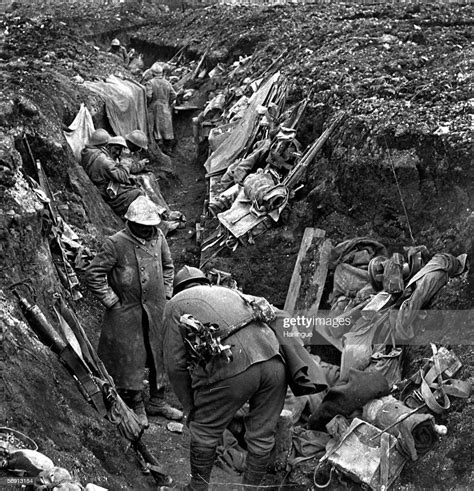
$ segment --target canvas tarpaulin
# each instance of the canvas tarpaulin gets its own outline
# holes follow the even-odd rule
[[[87,143],[91,134],[94,130],[94,126],[91,115],[86,106],[82,103],[78,113],[69,127],[69,131],[64,131],[63,133],[67,142],[72,150],[75,158],[79,163],[81,160],[81,151]]]
[[[276,209],[267,214],[264,213],[257,215],[252,212],[252,204],[245,195],[244,189],[241,188],[237,197],[230,209],[218,214],[217,216],[221,224],[237,238],[241,237],[261,223],[269,216],[275,221],[277,221],[283,208]]]
[[[146,94],[144,86],[130,79],[121,79],[111,74],[105,81],[95,82],[85,82],[84,85],[92,91],[96,93],[104,100],[106,108],[106,113],[110,124],[116,135],[124,136],[134,130],[139,129],[148,135],[148,124],[147,115]]]
[[[249,105],[245,111],[242,118],[225,141],[217,147],[217,149],[212,153],[204,164],[208,175],[214,175],[224,172],[227,168],[236,159],[241,156],[252,135],[259,120],[259,115],[257,111],[257,107],[265,104],[266,100],[275,84],[277,83],[280,77],[280,73],[278,72],[268,79],[251,98]]]

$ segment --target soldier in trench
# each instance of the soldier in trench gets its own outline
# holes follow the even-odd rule
[[[81,153],[81,163],[92,182],[97,186],[101,195],[118,216],[123,217],[129,206],[137,197],[145,195],[144,191],[137,185],[131,173],[131,167],[125,162],[120,162],[120,158],[124,148],[127,148],[127,144],[124,138],[119,136],[112,137],[103,129],[98,129],[91,136],[89,142],[84,148]]]
[[[235,290],[219,286],[210,286],[209,281],[200,269],[184,266],[176,275],[174,281],[174,296],[166,305],[164,316],[165,340],[164,346],[165,364],[172,385],[186,413],[191,436],[190,449],[191,481],[185,489],[192,490],[207,490],[218,444],[224,431],[240,408],[249,400],[249,413],[245,422],[246,430],[245,435],[248,451],[243,479],[243,485],[258,486],[264,478],[273,446],[277,422],[284,404],[287,386],[285,366],[279,351],[279,343],[272,329],[263,322],[252,320],[245,327],[226,338],[225,343],[232,346],[233,359],[228,363],[220,359],[211,360],[206,366],[196,365],[191,369],[192,363],[188,349],[186,332],[180,321],[182,314],[190,314],[203,323],[218,324],[221,328],[238,324],[252,315],[252,309]]]
[[[142,158],[144,153],[148,148],[148,139],[144,132],[140,130],[133,130],[125,136],[126,143],[131,154],[130,163],[129,167],[132,174],[137,174],[146,170],[146,168],[149,163],[149,158]]]
[[[174,271],[172,259],[165,237],[157,226],[161,221],[157,206],[148,198],[140,196],[129,207],[124,217],[127,221],[125,229],[106,239],[100,251],[87,268],[85,278],[88,287],[106,308],[101,330],[98,353],[115,382],[120,394],[126,403],[135,411],[144,427],[148,426],[147,415],[160,415],[173,420],[182,419],[182,412],[169,405],[164,399],[165,379],[163,360],[163,343],[162,318],[166,300],[171,297]],[[147,365],[149,369],[150,398],[145,410],[143,397],[145,370]]]
[[[172,145],[174,138],[173,126],[171,109],[176,100],[177,95],[170,82],[164,78],[162,66],[156,63],[152,66],[153,78],[145,84],[148,103],[149,103],[149,115],[152,134],[158,145],[162,148],[163,152],[169,154],[172,149]]]
[[[129,62],[129,56],[127,50],[124,46],[122,46],[119,39],[115,38],[111,42],[110,46],[107,51],[107,52],[119,57],[125,66],[128,66]]]

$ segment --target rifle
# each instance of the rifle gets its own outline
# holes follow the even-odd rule
[[[330,136],[336,128],[342,122],[346,115],[345,111],[341,111],[336,116],[330,125],[311,146],[305,153],[301,159],[293,168],[284,180],[283,183],[290,189],[294,187],[299,182],[310,163],[312,162]]]
[[[23,314],[27,322],[43,344],[54,352],[76,382],[81,393],[88,403],[92,405],[98,413],[116,426],[120,434],[127,439],[139,458],[145,462],[146,470],[150,472],[159,486],[168,485],[172,483],[171,477],[167,475],[162,467],[141,439],[144,429],[140,424],[135,413],[127,406],[117,392],[114,382],[90,342],[76,315],[67,305],[61,295],[57,294],[54,309],[58,317],[63,337],[53,328],[40,308],[36,303],[34,291],[28,281],[22,281],[9,286],[18,299]],[[19,293],[17,289],[20,285],[26,286],[33,298],[33,303]]]
[[[58,274],[61,280],[67,287],[73,299],[78,301],[83,295],[75,288],[79,283],[76,274],[69,261],[61,239],[62,227],[62,220],[54,204],[54,197],[47,177],[39,159],[35,159],[30,146],[27,136],[23,135],[23,140],[32,165],[35,167],[38,178],[38,184],[33,179],[29,178],[30,184],[34,184],[39,187],[43,194],[48,199],[44,201],[52,223],[51,231],[52,237],[51,243],[57,246],[59,256],[63,267],[64,272],[57,266]]]

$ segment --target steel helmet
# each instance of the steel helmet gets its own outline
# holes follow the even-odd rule
[[[121,136],[115,136],[110,138],[108,142],[108,145],[114,145],[121,146],[127,148],[128,148],[125,139]]]
[[[141,149],[147,150],[148,146],[148,139],[144,132],[140,130],[133,130],[133,131],[127,134],[125,138],[125,139]]]
[[[182,290],[188,284],[194,282],[205,284],[210,284],[209,280],[201,270],[197,268],[185,265],[184,267],[179,270],[176,274],[174,278],[173,287],[173,293],[176,294]]]
[[[108,144],[109,141],[111,137],[109,133],[104,129],[101,128],[94,131],[89,138],[89,140],[88,144],[92,146],[99,146]]]
[[[119,39],[118,38],[114,38],[111,42],[111,46],[120,46],[121,44]]]
[[[139,196],[130,204],[126,213],[124,216],[125,219],[138,224],[154,226],[158,225],[161,221],[161,219],[157,205],[146,196]]]
[[[163,67],[158,61],[151,66],[151,70],[154,74],[158,75],[163,74]]]
[[[383,286],[383,282],[384,266],[387,259],[385,256],[376,256],[369,262],[368,266],[368,270],[369,280],[373,288],[377,291],[382,290]]]

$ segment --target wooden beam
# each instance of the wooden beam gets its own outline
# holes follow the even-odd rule
[[[314,237],[324,237],[325,233],[323,230],[311,228],[306,228],[302,240],[290,283],[284,307],[284,310],[292,314],[296,314],[295,308],[297,300],[299,296],[302,278],[301,277],[301,264],[313,242]]]
[[[300,248],[290,283],[285,303],[284,310],[295,316],[298,315],[303,315],[307,317],[317,317],[318,312],[326,281],[328,272],[328,264],[331,247],[331,243],[329,239],[325,239],[325,231],[320,229],[306,228],[302,239]],[[318,333],[323,339],[340,350],[342,350],[342,345],[341,341],[333,336],[327,326],[322,323],[314,325],[314,332]],[[312,344],[312,338],[305,338],[305,344]],[[305,272],[301,270],[305,266],[310,266],[310,270]],[[302,274],[312,275],[311,279],[303,278]]]
[[[316,297],[309,307],[305,315],[310,316],[317,315],[327,277],[329,257],[332,246],[330,239],[326,239],[319,249],[319,261],[313,275],[312,284],[317,290]]]

